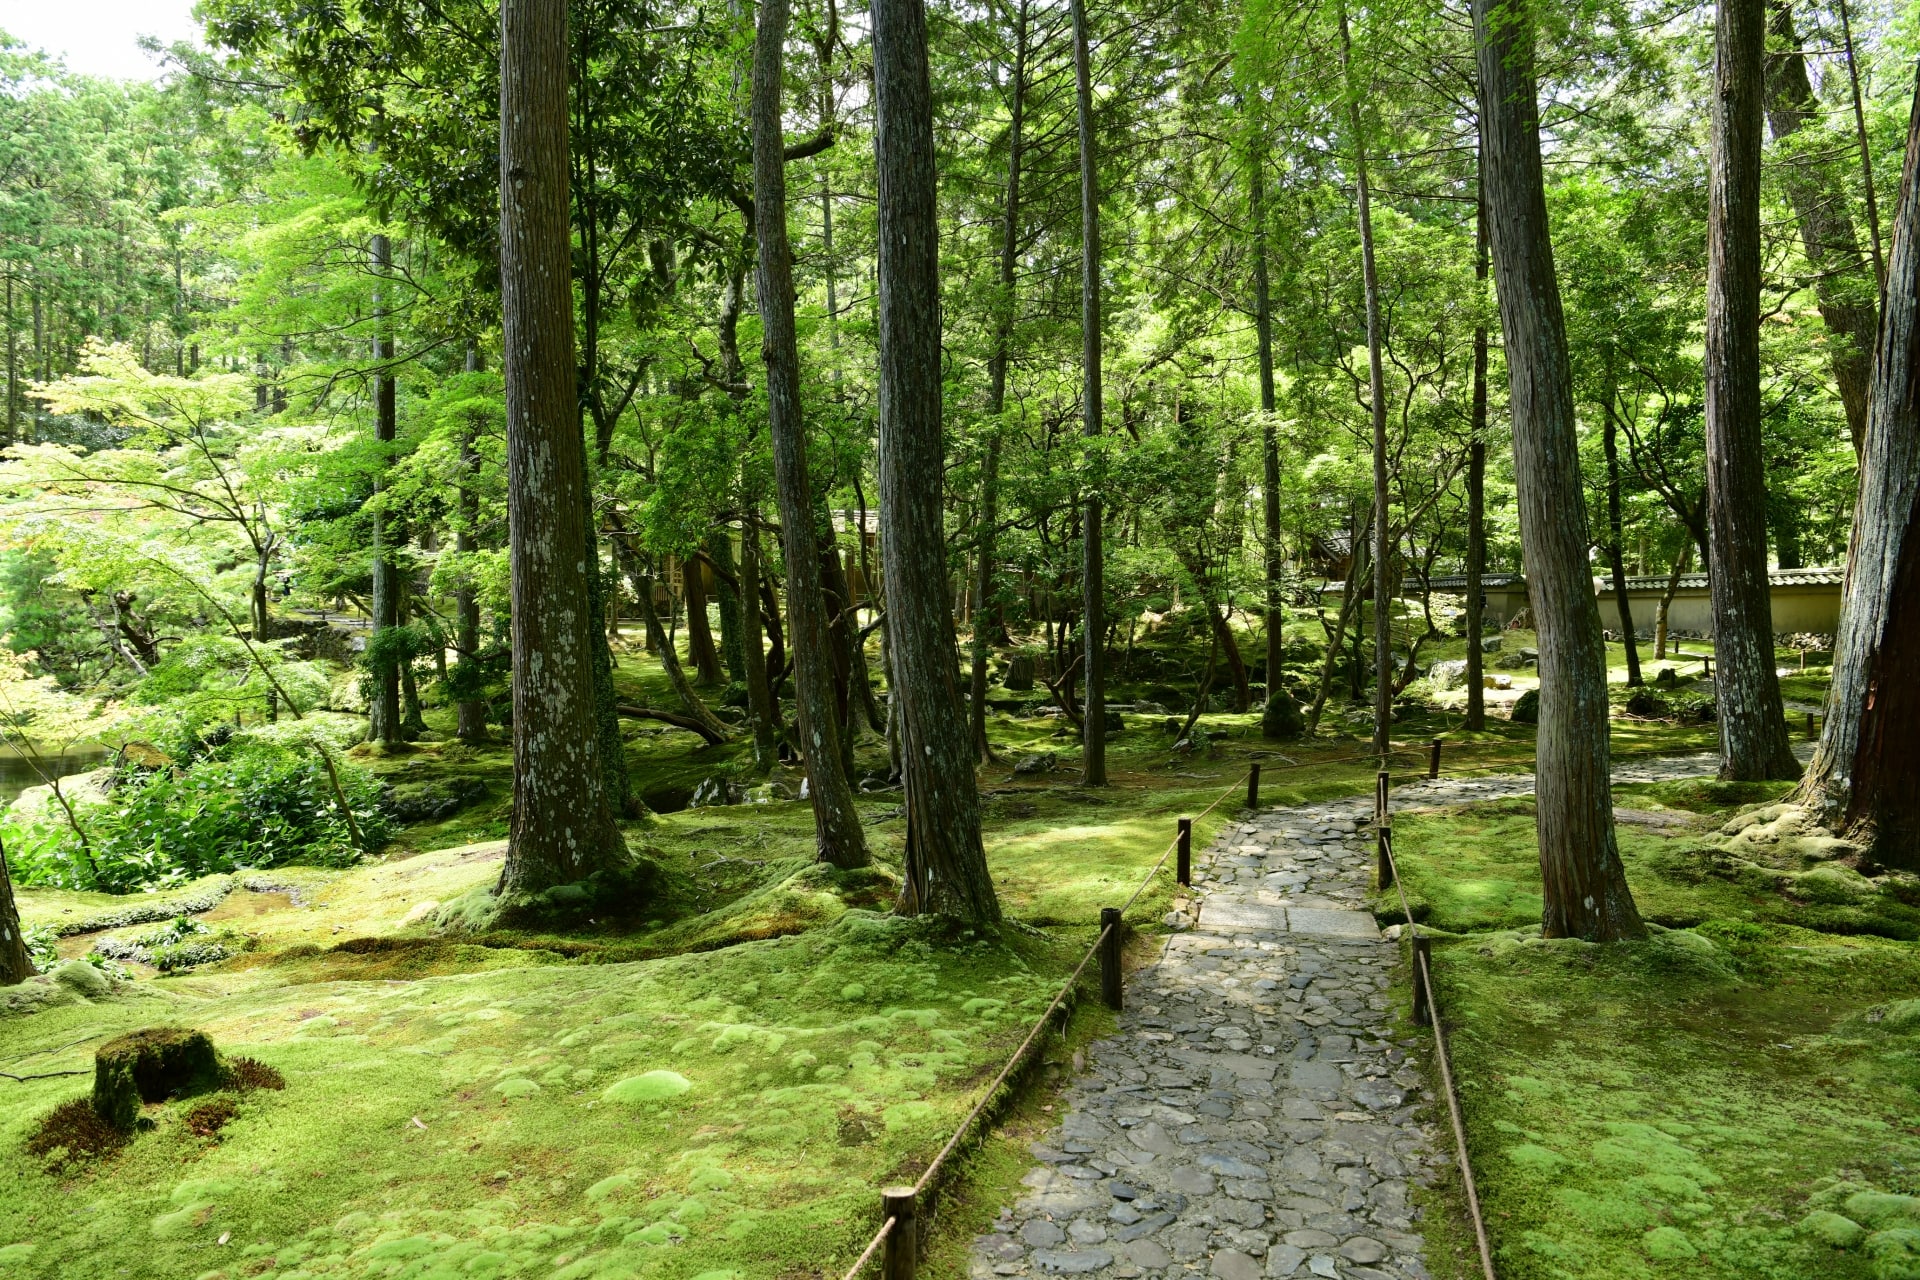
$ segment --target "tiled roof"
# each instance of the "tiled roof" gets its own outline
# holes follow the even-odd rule
[[[1844,567],[1815,567],[1796,569],[1774,569],[1769,572],[1770,586],[1839,586],[1844,583]],[[1524,575],[1509,573],[1489,573],[1482,576],[1483,589],[1525,588]],[[1666,590],[1667,575],[1628,577],[1627,586],[1630,591]],[[1430,579],[1433,591],[1457,593],[1465,590],[1466,583],[1463,575],[1449,575]],[[1708,586],[1708,576],[1702,573],[1682,574],[1678,581],[1678,589],[1704,591]],[[1598,592],[1610,593],[1612,589],[1611,576],[1599,576],[1595,579]],[[1418,582],[1408,582],[1408,587],[1416,587]]]

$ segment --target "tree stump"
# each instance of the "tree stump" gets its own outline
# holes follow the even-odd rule
[[[92,1107],[101,1120],[125,1133],[136,1127],[141,1105],[219,1088],[225,1079],[225,1068],[208,1034],[187,1028],[155,1027],[132,1032],[104,1044],[97,1051]]]

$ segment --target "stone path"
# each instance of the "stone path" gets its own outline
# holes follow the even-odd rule
[[[1084,1072],[1064,1091],[1065,1119],[1033,1152],[1040,1164],[1022,1180],[1029,1191],[973,1244],[971,1277],[1098,1273],[1110,1277],[1348,1277],[1352,1280],[1426,1280],[1409,1187],[1453,1160],[1451,1139],[1423,1119],[1436,1096],[1407,1054],[1415,1040],[1392,1041],[1386,988],[1400,955],[1366,910],[1373,860],[1371,797],[1265,811],[1229,825],[1195,861],[1198,925],[1169,938],[1158,961],[1130,977],[1117,1034],[1090,1047]],[[1394,788],[1394,806],[1464,803],[1531,792],[1531,776],[1417,781]],[[1653,781],[1712,773],[1716,756],[1628,761],[1615,771],[1616,781]]]

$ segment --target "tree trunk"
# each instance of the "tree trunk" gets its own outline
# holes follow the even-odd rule
[[[606,797],[596,726],[587,594],[586,462],[576,401],[568,201],[568,41],[566,0],[503,0],[501,11],[501,193],[500,258],[507,413],[514,698],[514,802],[509,846],[498,889],[502,898],[532,894],[625,863],[627,854]]]
[[[720,649],[729,681],[745,682],[746,677],[741,618],[741,603],[738,589],[721,573],[716,573],[715,591],[721,627]],[[737,574],[731,540],[722,527],[714,531],[705,544],[706,553],[723,572]]]
[[[1692,544],[1683,547],[1675,558],[1656,615],[1654,660],[1664,660],[1667,654],[1668,624],[1671,603],[1677,591],[1679,579],[1685,572],[1692,555]]]
[[[374,280],[373,312],[376,332],[373,340],[376,459],[372,519],[372,626],[368,643],[372,657],[369,737],[384,746],[397,745],[403,737],[399,667],[384,642],[386,633],[398,625],[398,571],[390,544],[396,541],[391,521],[380,508],[389,449],[397,434],[395,383],[390,371],[394,355],[393,335],[387,317],[383,282],[391,271],[391,244],[386,234],[375,234],[371,243],[371,267]]]
[[[4,847],[0,845],[0,987],[16,985],[38,972],[32,963],[25,941]]]
[[[456,738],[470,745],[487,741],[486,704],[479,694],[479,599],[469,571],[464,569],[455,593],[455,646],[459,659],[456,675],[462,696],[456,700]],[[469,556],[478,549],[475,534],[479,519],[479,497],[477,487],[479,463],[477,439],[481,424],[479,414],[469,415],[462,424],[459,444],[461,484],[457,488],[454,545],[455,556]],[[483,368],[477,342],[469,341],[466,353],[466,372],[475,374]]]
[[[1262,414],[1265,644],[1265,679],[1268,699],[1284,694],[1284,556],[1282,543],[1279,452],[1276,417],[1277,412],[1264,181],[1266,139],[1263,127],[1257,128],[1249,169],[1250,215],[1253,225],[1255,321]]]
[[[15,325],[14,304],[15,281],[10,273],[6,281],[5,319],[7,336],[7,398],[4,428],[0,433],[0,448],[10,448],[17,440],[19,404],[18,349],[18,336]]]
[[[1860,468],[1852,538],[1824,730],[1797,797],[1821,810],[1830,823],[1871,829],[1876,860],[1913,870],[1920,861],[1913,854],[1920,831],[1920,660],[1920,410],[1920,188],[1920,95],[1916,95],[1911,115]]]
[[[1390,574],[1392,547],[1386,433],[1387,419],[1382,320],[1372,224],[1366,150],[1358,89],[1352,82],[1351,43],[1344,1],[1339,10],[1341,65],[1354,153],[1358,220],[1361,240],[1369,364],[1372,436],[1374,531],[1375,688],[1373,750],[1384,759],[1390,747],[1392,711],[1392,604]]]
[[[841,867],[862,867],[870,860],[853,793],[842,764],[841,725],[836,717],[830,644],[802,419],[787,217],[781,101],[788,0],[762,0],[752,80],[752,123],[758,271],[769,416],[785,555],[798,723],[809,781],[819,859]]]
[[[1613,387],[1608,387],[1609,402],[1604,413],[1603,441],[1607,470],[1607,491],[1609,538],[1607,547],[1617,609],[1621,624],[1627,667],[1627,686],[1636,687],[1643,684],[1634,625],[1630,605],[1623,549],[1623,523],[1621,485],[1617,443],[1617,426],[1612,407]]]
[[[1828,346],[1830,364],[1856,453],[1861,449],[1878,317],[1874,297],[1878,286],[1860,250],[1845,191],[1832,164],[1803,146],[1803,154],[1778,166],[1782,183],[1796,218],[1817,304],[1831,339]],[[1781,47],[1767,56],[1766,112],[1775,141],[1788,144],[1805,130],[1819,136],[1813,146],[1822,147],[1831,137],[1820,125],[1821,109],[1810,83],[1789,0],[1768,0],[1772,30]]]
[[[1015,17],[1015,55],[1010,88],[1010,114],[1007,176],[1003,202],[995,338],[989,365],[988,440],[982,471],[980,512],[976,536],[977,562],[976,609],[971,628],[970,716],[974,748],[980,761],[993,758],[986,732],[986,705],[992,610],[990,606],[997,555],[998,489],[1002,431],[1014,319],[1027,67],[1028,2],[1020,0]]]
[[[704,579],[705,569],[697,557],[689,557],[683,562],[682,577],[687,611],[689,656],[695,668],[697,684],[702,687],[718,687],[726,683],[719,652],[714,640],[707,613],[708,598]]]
[[[1713,96],[1704,400],[1710,579],[1717,667],[1715,685],[1722,750],[1721,777],[1735,781],[1798,777],[1800,771],[1788,738],[1775,664],[1767,564],[1766,488],[1759,369],[1761,131],[1765,30],[1763,0],[1720,0],[1717,9],[1715,92]]]
[[[1473,0],[1485,194],[1490,245],[1510,373],[1514,460],[1524,564],[1539,637],[1540,719],[1537,735],[1536,813],[1543,886],[1543,935],[1601,941],[1643,936],[1645,931],[1624,876],[1612,820],[1608,699],[1599,613],[1587,562],[1588,539],[1564,321],[1550,242],[1539,141],[1531,11],[1527,0]]]
[[[616,559],[636,596],[644,628],[656,649],[669,683],[687,716],[699,722],[712,734],[725,741],[731,737],[729,729],[713,715],[699,695],[681,663],[675,646],[660,618],[654,599],[655,579],[641,554],[631,547],[628,534],[619,516],[614,514],[609,520],[615,532],[614,545]]]
[[[1097,160],[1093,113],[1089,36],[1085,0],[1069,0],[1073,30],[1082,221],[1083,434],[1091,441],[1103,432],[1101,247]],[[1103,512],[1098,478],[1083,477],[1082,553],[1082,631],[1086,685],[1084,706],[1082,786],[1107,786],[1105,758],[1105,665]],[[1089,452],[1088,468],[1097,468],[1098,453]]]
[[[1485,507],[1485,473],[1488,406],[1489,330],[1483,319],[1474,329],[1469,456],[1467,487],[1468,544],[1465,570],[1468,613],[1466,667],[1467,695],[1464,729],[1481,732],[1485,727],[1483,630],[1485,609],[1483,580],[1486,554]],[[1484,158],[1477,146],[1476,171],[1475,256],[1476,304],[1484,299],[1489,272],[1486,208],[1482,183]]]
[[[957,678],[956,637],[947,595],[946,546],[942,514],[944,469],[940,295],[936,182],[926,21],[923,0],[876,0],[871,8],[877,193],[879,496],[893,700],[899,711],[907,829],[905,877],[899,908],[904,914],[931,913],[985,927],[999,924],[1000,909],[984,855],[972,745]]]
[[[743,663],[748,695],[749,715],[756,770],[763,775],[775,766],[778,758],[779,716],[769,683],[766,657],[762,645],[759,536],[757,524],[750,512],[741,522],[741,551],[739,562],[741,631]]]

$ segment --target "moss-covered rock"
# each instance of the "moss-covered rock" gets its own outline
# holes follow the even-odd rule
[[[1510,714],[1511,721],[1515,723],[1537,724],[1539,720],[1539,694],[1537,689],[1529,689],[1522,693],[1515,702]]]
[[[97,1049],[92,1106],[102,1120],[123,1132],[134,1129],[142,1102],[157,1102],[218,1088],[225,1080],[225,1069],[210,1037],[203,1031],[175,1027],[152,1027],[122,1035]]]
[[[1920,1280],[1920,1228],[1900,1227],[1873,1233],[1865,1242],[1866,1251],[1871,1259],[1877,1280]]]
[[[1800,1232],[1837,1248],[1847,1249],[1857,1246],[1867,1235],[1866,1230],[1851,1219],[1840,1214],[1824,1210],[1817,1210],[1803,1217],[1797,1228]]]

